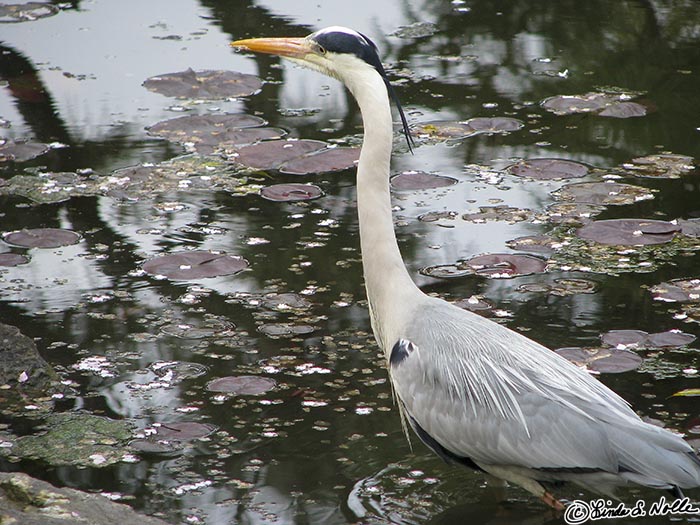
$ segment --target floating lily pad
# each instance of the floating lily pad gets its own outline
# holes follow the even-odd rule
[[[438,30],[438,26],[431,22],[416,22],[409,25],[402,26],[390,35],[400,38],[408,39],[425,37],[434,35]]]
[[[17,141],[0,139],[0,163],[9,162],[23,162],[34,158],[44,154],[51,149],[47,144],[22,141]],[[3,6],[0,6],[1,11]]]
[[[565,115],[579,113],[596,113],[601,116],[624,118],[643,116],[649,111],[644,105],[628,101],[633,95],[621,93],[604,93],[596,92],[582,95],[561,95],[547,98],[541,103],[544,108],[558,115]]]
[[[70,230],[55,228],[37,228],[20,230],[3,234],[3,240],[7,243],[16,246],[28,248],[55,248],[77,244],[81,238],[79,234]]]
[[[696,336],[677,330],[671,330],[663,332],[651,334],[640,330],[612,330],[601,335],[601,339],[604,345],[620,348],[678,348],[686,346],[692,343],[696,340]]]
[[[690,219],[686,220],[684,219],[678,220],[678,223],[681,228],[682,234],[688,236],[696,237],[700,237],[700,218],[695,219]]]
[[[604,345],[614,347],[644,347],[649,335],[647,332],[639,330],[611,330],[601,335],[601,340]]]
[[[648,112],[648,108],[645,106],[636,102],[618,102],[606,107],[597,114],[605,117],[624,118],[638,117],[645,116]]]
[[[292,183],[288,184],[278,184],[265,187],[260,190],[260,195],[265,199],[277,202],[290,202],[310,200],[323,196],[322,190],[317,186],[309,184],[303,184]]]
[[[678,225],[665,221],[642,219],[611,219],[594,221],[578,229],[576,233],[580,238],[608,245],[641,245],[662,244],[671,241],[680,230]]]
[[[152,91],[169,97],[213,100],[248,96],[257,92],[262,86],[261,80],[255,76],[233,71],[226,71],[212,70],[196,71],[190,69],[180,72],[163,74],[147,79],[142,85]]]
[[[440,221],[445,219],[450,220],[454,220],[458,215],[458,213],[454,211],[433,211],[422,214],[418,216],[418,220],[425,222],[435,222]]]
[[[29,263],[29,258],[24,255],[6,252],[4,253],[0,253],[0,266],[5,267],[12,267],[21,265]]]
[[[350,147],[336,147],[322,150],[316,153],[301,156],[286,162],[282,164],[279,168],[282,173],[296,175],[303,175],[317,173],[323,173],[343,170],[355,167],[359,160],[360,148]]]
[[[175,383],[186,379],[197,378],[207,373],[207,367],[198,363],[183,361],[160,361],[150,364],[148,369],[161,378],[169,378],[169,383]]]
[[[618,373],[625,372],[637,369],[642,363],[643,359],[638,355],[630,350],[613,348],[587,348],[569,347],[567,348],[556,349],[556,353],[564,357],[578,366],[583,366],[592,371],[603,373]]]
[[[215,115],[196,115],[180,117],[162,121],[148,128],[148,132],[153,135],[163,137],[170,141],[189,145],[200,154],[208,155],[221,148],[229,149],[255,143],[261,140],[278,139],[286,134],[282,129],[263,127],[266,123],[262,118],[244,114],[219,114]]]
[[[462,215],[462,220],[478,223],[482,223],[488,221],[506,221],[512,224],[532,219],[533,215],[533,210],[516,208],[502,205],[496,206],[479,207],[479,212],[473,213],[469,213]]]
[[[271,169],[277,169],[283,164],[292,160],[303,156],[312,152],[319,151],[327,146],[324,142],[312,140],[274,140],[270,141],[265,141],[255,144],[239,148],[235,154],[232,160],[247,167],[264,170]]]
[[[316,329],[312,326],[304,324],[282,323],[271,323],[269,324],[265,324],[259,327],[259,331],[264,334],[273,337],[287,336],[304,335],[312,332]]]
[[[556,203],[547,207],[547,221],[553,224],[575,225],[579,226],[589,222],[592,218],[606,210],[604,206],[582,203]]]
[[[545,272],[547,265],[545,261],[534,256],[515,254],[486,254],[453,264],[431,266],[419,270],[423,274],[431,277],[442,278],[452,278],[472,274],[493,278],[508,278],[535,273]]]
[[[547,264],[545,260],[529,255],[511,254],[488,254],[474,257],[465,262],[474,270],[477,275],[487,276],[493,278],[508,278],[517,276],[545,272]]]
[[[519,292],[542,293],[546,293],[552,295],[561,297],[579,294],[591,294],[595,292],[596,288],[596,283],[592,281],[583,279],[560,278],[555,280],[554,283],[525,283],[518,288]]]
[[[700,279],[691,279],[687,280],[680,279],[656,285],[651,288],[654,300],[669,302],[700,302]]]
[[[656,154],[635,158],[629,163],[623,164],[623,168],[634,175],[642,177],[661,178],[678,178],[689,173],[695,169],[694,160],[692,157],[674,154]]]
[[[471,128],[475,133],[494,134],[499,133],[501,134],[519,130],[523,127],[523,123],[516,119],[508,117],[476,117],[466,121],[467,126]]]
[[[486,300],[480,296],[471,296],[471,297],[454,301],[452,304],[466,310],[477,312],[484,312],[493,309],[493,305]]]
[[[44,18],[56,15],[60,11],[58,7],[48,3],[38,2],[29,2],[21,4],[8,4],[0,5],[0,23],[12,23],[33,21]]]
[[[261,395],[275,388],[277,384],[274,379],[260,376],[230,376],[220,378],[210,381],[207,385],[208,391],[229,393],[241,395]]]
[[[233,323],[216,319],[207,321],[203,326],[195,326],[191,324],[183,322],[179,323],[172,323],[162,326],[160,330],[162,333],[184,339],[199,339],[217,337],[225,337],[230,336],[235,327]]]
[[[558,190],[552,193],[555,198],[564,201],[597,205],[625,205],[654,198],[652,190],[639,186],[632,185],[614,182],[585,182],[581,183],[569,184],[563,186]]]
[[[681,347],[686,346],[692,343],[696,340],[696,335],[685,333],[678,330],[670,330],[668,331],[659,333],[649,334],[648,341],[649,346],[656,348],[659,347],[663,348],[666,347]]]
[[[217,430],[216,426],[210,424],[206,424],[195,422],[170,422],[168,423],[161,423],[154,427],[156,431],[156,437],[163,440],[184,441],[189,441],[205,437],[211,434]]]
[[[453,121],[432,121],[413,127],[414,133],[419,137],[437,141],[461,139],[468,137],[477,133],[474,129],[465,122]]]
[[[307,310],[312,304],[302,296],[294,293],[269,293],[264,296],[262,302],[263,306],[270,309],[283,311],[292,310]]]
[[[554,238],[546,235],[537,235],[535,236],[527,236],[519,237],[515,239],[507,241],[506,244],[509,248],[519,251],[524,251],[547,255],[552,253],[555,249],[557,242]]]
[[[457,179],[445,176],[418,171],[407,171],[391,177],[391,185],[393,189],[401,191],[411,191],[433,189],[447,187],[451,186],[457,183]]]
[[[248,263],[243,257],[205,251],[187,251],[156,257],[145,262],[142,269],[153,276],[163,276],[170,279],[181,280],[207,278],[235,274],[248,267]]]
[[[566,179],[583,177],[589,173],[589,167],[581,163],[569,160],[549,158],[540,158],[521,161],[508,167],[507,170],[510,174],[521,177],[526,177],[539,180]]]

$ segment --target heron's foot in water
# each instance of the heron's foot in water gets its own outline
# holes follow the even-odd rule
[[[565,509],[565,505],[549,492],[545,492],[541,498],[544,503],[555,510],[559,511],[563,511]]]

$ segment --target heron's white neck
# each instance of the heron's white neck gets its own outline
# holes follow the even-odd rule
[[[386,87],[380,75],[372,69],[368,68],[358,75],[356,70],[346,84],[357,100],[363,118],[364,138],[357,173],[357,198],[362,256],[365,284],[371,311],[373,329],[378,342],[385,352],[389,352],[400,335],[407,310],[416,305],[416,299],[422,294],[410,277],[403,262],[396,239],[392,215],[389,178],[391,154],[393,141],[393,129],[390,104]]]

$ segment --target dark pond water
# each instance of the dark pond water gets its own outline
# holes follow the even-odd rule
[[[183,146],[148,134],[145,127],[182,115],[255,114],[294,137],[356,146],[362,133],[359,112],[338,83],[271,58],[236,54],[227,43],[244,37],[304,35],[325,25],[351,25],[378,42],[419,145],[411,156],[397,134],[394,171],[416,170],[455,178],[458,183],[434,189],[396,189],[396,225],[407,266],[425,291],[465,304],[488,302],[486,314],[552,348],[601,346],[600,335],[611,330],[679,331],[689,335],[677,347],[645,342],[629,348],[643,359],[628,371],[599,376],[645,415],[694,438],[700,431],[699,398],[672,394],[698,387],[700,317],[697,292],[678,302],[655,300],[652,289],[673,279],[699,279],[700,172],[693,165],[700,157],[700,3],[692,1],[557,2],[436,0],[287,2],[97,1],[57,3],[54,16],[0,25],[0,136],[52,145],[49,151],[31,160],[0,163],[0,223],[2,231],[61,227],[81,234],[79,243],[57,248],[22,248],[3,242],[0,251],[28,256],[28,264],[0,268],[0,320],[30,336],[64,383],[62,395],[5,409],[6,431],[31,435],[49,412],[81,412],[129,422],[137,439],[116,464],[104,465],[98,454],[82,466],[50,466],[33,459],[2,463],[6,469],[27,471],[59,485],[106,492],[140,510],[175,523],[308,524],[377,523],[541,523],[559,521],[521,490],[511,489],[504,504],[477,474],[445,466],[414,438],[412,448],[404,437],[382,360],[371,336],[363,290],[352,170],[301,176],[233,168],[219,156],[186,158],[160,165],[187,152]],[[147,77],[188,70],[230,70],[257,75],[266,81],[258,95],[216,100],[176,99],[143,88]],[[180,280],[156,278],[140,269],[152,257],[194,249],[245,257],[250,267],[234,275]],[[593,218],[674,220],[655,231],[632,225],[632,239],[660,235],[662,243],[639,247],[602,244],[601,233],[584,243],[575,230]],[[530,254],[550,261],[546,272],[501,279],[514,267],[502,262],[492,278],[463,261],[488,253]],[[259,187],[279,183],[313,183],[325,194],[316,200],[287,203],[260,198]],[[537,157],[575,161],[576,179],[551,178],[551,167],[522,178],[513,164]],[[637,189],[577,188],[579,207],[562,212],[556,191],[571,183],[604,181],[630,184]],[[480,117],[506,117],[517,121],[471,121],[480,130],[506,125],[510,131],[444,139],[445,124]],[[213,379],[253,375],[243,386],[258,393],[227,394],[206,388]],[[547,235],[550,249],[507,243],[519,237]],[[144,183],[133,187],[120,169],[145,164]],[[620,352],[629,340],[614,339],[602,355]],[[611,356],[606,369],[619,370],[626,356]],[[658,494],[635,490],[625,497],[655,499]],[[558,496],[591,498],[569,487]],[[431,272],[460,275],[452,278],[430,278]]]

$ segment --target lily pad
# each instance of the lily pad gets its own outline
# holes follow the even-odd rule
[[[562,297],[580,294],[590,294],[595,293],[596,287],[596,283],[592,281],[583,279],[563,278],[555,279],[554,283],[525,283],[518,288],[519,292],[542,293],[546,293],[555,296]]]
[[[523,123],[516,119],[508,117],[476,117],[466,121],[467,126],[471,128],[475,133],[492,134],[502,134],[518,130],[523,127]]]
[[[664,221],[644,219],[611,219],[594,221],[578,229],[576,233],[580,238],[608,245],[643,245],[662,244],[671,241],[680,230],[679,225]]]
[[[7,252],[3,253],[0,253],[0,267],[12,267],[21,265],[29,263],[29,258],[23,255]]]
[[[689,173],[695,169],[694,160],[691,156],[672,154],[656,154],[635,158],[629,163],[625,163],[622,167],[627,171],[636,176],[642,177],[659,178],[678,178]]]
[[[294,293],[268,293],[263,297],[262,302],[263,306],[270,309],[279,311],[298,310],[307,310],[311,305],[311,303],[301,295]]]
[[[589,173],[589,167],[584,164],[577,162],[568,160],[551,158],[539,158],[535,159],[524,160],[512,165],[507,168],[508,173],[520,177],[526,177],[539,180],[547,180],[577,178],[583,177]]]
[[[678,348],[686,346],[692,343],[696,340],[696,335],[685,333],[679,330],[671,330],[663,332],[651,334],[640,330],[612,330],[601,335],[601,339],[604,345],[620,348]]]
[[[260,376],[230,376],[220,378],[210,381],[207,385],[208,391],[229,393],[241,395],[261,395],[275,388],[277,384],[274,379]]]
[[[553,224],[558,224],[581,225],[590,222],[591,218],[605,211],[605,207],[601,205],[597,205],[585,203],[569,202],[551,204],[547,209],[547,221]]]
[[[493,278],[510,278],[530,274],[544,272],[547,266],[546,262],[540,258],[528,255],[514,254],[486,254],[453,264],[439,265],[427,267],[420,270],[423,275],[438,278],[454,278],[472,274]]]
[[[438,141],[461,139],[473,135],[478,132],[465,122],[455,121],[432,121],[414,127],[413,130],[418,137]]]
[[[427,212],[418,216],[418,220],[425,222],[437,222],[445,219],[448,220],[454,220],[458,215],[458,213],[454,211],[434,211],[430,212]]]
[[[327,146],[324,142],[312,140],[271,140],[239,148],[231,159],[244,166],[260,170],[277,169],[283,164],[292,160],[303,156],[312,152],[319,151]]]
[[[407,171],[391,177],[391,187],[396,190],[403,191],[411,191],[433,189],[447,187],[451,186],[457,183],[457,179],[445,176],[418,171]]]
[[[163,276],[170,279],[177,280],[208,278],[238,273],[250,265],[243,257],[207,251],[185,251],[156,257],[145,262],[142,267],[144,271],[155,276]]]
[[[282,173],[294,175],[303,175],[317,173],[323,173],[343,170],[355,167],[359,160],[360,148],[350,147],[337,147],[321,150],[316,153],[301,156],[284,163],[279,168]]]
[[[478,223],[483,223],[487,221],[506,221],[512,224],[532,219],[533,215],[533,210],[516,208],[502,205],[496,206],[479,207],[479,212],[469,213],[462,215],[462,220]]]
[[[587,348],[569,347],[567,348],[556,349],[556,353],[564,357],[578,366],[584,366],[589,370],[601,373],[618,373],[625,372],[637,369],[642,363],[643,359],[638,355],[630,350],[613,348]]]
[[[604,108],[604,109],[597,114],[604,117],[625,118],[638,117],[645,116],[648,112],[648,108],[645,106],[636,102],[617,102]]]
[[[260,190],[260,195],[265,199],[277,202],[292,202],[310,200],[323,196],[323,191],[317,186],[310,184],[305,184],[292,183],[288,184],[278,184],[265,187]]]
[[[271,337],[291,336],[308,334],[313,332],[315,329],[314,327],[306,324],[282,323],[270,323],[259,326],[259,330],[260,332]]]
[[[547,264],[545,260],[530,255],[512,254],[486,254],[479,256],[473,257],[466,261],[476,274],[493,278],[507,278],[536,273],[545,272]]]
[[[686,220],[684,219],[678,220],[678,223],[681,228],[683,235],[695,237],[700,237],[700,217],[695,219],[690,219]]]
[[[537,235],[535,236],[524,236],[513,239],[506,242],[506,245],[510,248],[514,250],[548,255],[555,251],[555,246],[558,242],[553,238],[546,235]]]
[[[211,434],[217,430],[216,426],[210,424],[206,424],[195,422],[169,422],[154,425],[156,432],[156,437],[161,440],[184,441],[189,441],[202,438]]]
[[[153,135],[162,137],[172,142],[185,144],[201,154],[208,155],[221,148],[230,149],[255,143],[261,140],[278,139],[286,134],[282,129],[263,127],[266,123],[262,118],[244,114],[219,114],[215,115],[196,115],[180,117],[162,121],[148,128],[148,132]]]
[[[78,233],[66,229],[52,228],[39,228],[35,229],[27,229],[4,233],[2,237],[5,242],[11,245],[29,248],[54,248],[76,244],[80,241],[81,237]]]
[[[647,106],[628,100],[635,95],[623,93],[614,93],[595,92],[582,95],[561,95],[550,97],[542,101],[542,107],[558,115],[566,115],[578,113],[595,113],[601,116],[624,118],[644,116],[648,111]]]
[[[632,185],[614,182],[585,182],[581,183],[569,184],[563,186],[558,190],[552,193],[555,198],[563,201],[599,205],[625,205],[654,198],[652,190],[639,186]]]
[[[0,23],[12,23],[33,21],[44,18],[56,15],[60,11],[58,7],[48,3],[38,2],[28,2],[20,4],[8,4],[0,5]]]
[[[50,148],[47,144],[22,141],[17,141],[0,139],[0,163],[11,162],[22,162],[27,161],[44,154],[48,152]],[[3,8],[0,5],[0,10]]]
[[[655,348],[663,348],[667,347],[674,348],[683,347],[692,343],[697,339],[695,335],[682,332],[678,330],[670,330],[668,331],[659,333],[649,334],[648,341],[649,346]]]
[[[216,319],[214,320],[209,320],[199,327],[185,322],[167,324],[161,327],[160,331],[165,334],[184,339],[200,339],[218,337],[225,337],[230,336],[235,327],[233,323]]]
[[[143,82],[143,86],[152,91],[170,97],[208,100],[234,98],[252,95],[262,87],[262,81],[256,76],[233,71],[210,70],[196,71],[188,69],[181,72],[164,74],[152,77]]]
[[[656,285],[651,288],[654,300],[669,302],[700,302],[700,279],[691,279],[687,280],[680,279]]]

